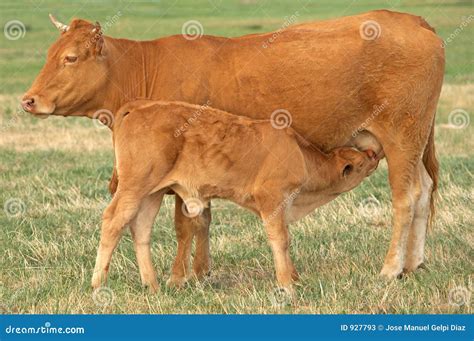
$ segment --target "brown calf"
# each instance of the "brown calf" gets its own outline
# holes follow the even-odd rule
[[[116,163],[119,181],[116,194],[104,213],[101,237],[92,283],[93,287],[98,287],[105,281],[112,253],[118,242],[125,225],[131,224],[134,238],[138,240],[136,250],[142,282],[153,290],[157,288],[157,280],[151,261],[149,239],[153,222],[160,205],[153,204],[171,189],[181,197],[187,205],[188,214],[198,215],[214,197],[227,199],[253,211],[263,220],[273,253],[278,283],[287,289],[298,276],[290,258],[288,224],[307,215],[317,208],[356,186],[377,167],[381,148],[375,140],[368,152],[362,152],[350,147],[337,148],[326,154],[311,145],[290,128],[277,129],[267,120],[255,120],[214,109],[178,102],[162,102],[139,100],[125,105],[119,110],[114,128],[114,140]],[[195,232],[191,230],[178,236],[178,252],[168,284],[181,285],[188,276],[192,237]],[[202,114],[190,125],[185,125],[198,109]],[[176,129],[185,126],[178,135]]]

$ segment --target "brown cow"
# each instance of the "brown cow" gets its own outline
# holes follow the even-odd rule
[[[138,233],[134,238],[148,240],[152,227],[148,219],[142,219],[142,214],[148,214],[147,204],[151,201],[160,200],[170,188],[193,207],[199,206],[206,207],[212,198],[228,199],[254,212],[263,220],[274,257],[278,285],[291,290],[292,281],[299,277],[289,255],[289,233],[287,225],[309,214],[316,208],[332,200],[342,193],[354,188],[377,167],[381,149],[375,139],[367,153],[349,147],[337,148],[325,155],[301,137],[291,128],[277,129],[267,120],[255,120],[210,108],[205,108],[181,102],[162,102],[141,100],[125,104],[117,113],[113,134],[117,173],[119,180],[116,194],[104,213],[100,242],[92,284],[96,288],[102,285],[106,279],[111,257],[126,224],[136,224]],[[155,291],[158,286],[150,256],[150,246],[139,242],[140,247],[136,249],[143,284]],[[189,240],[179,251],[170,281],[174,284],[181,284],[189,274],[185,272],[191,251],[191,245]],[[179,134],[174,133],[183,125],[200,109],[200,115]]]
[[[80,19],[73,20],[69,26],[59,26],[62,34],[49,50],[47,62],[23,100],[23,108],[35,114],[72,115],[94,117],[98,110],[105,109],[115,112],[124,103],[136,98],[178,100],[198,104],[210,103],[213,107],[244,116],[268,119],[282,108],[294,130],[325,151],[345,145],[363,128],[373,134],[383,146],[388,163],[393,209],[393,235],[381,274],[392,279],[402,272],[415,270],[423,261],[426,228],[433,211],[432,189],[436,190],[438,171],[434,142],[434,118],[444,74],[444,52],[442,41],[422,18],[407,14],[381,10],[333,20],[298,25],[279,32],[273,40],[273,34],[257,34],[234,38],[203,36],[199,39],[189,41],[180,35],[149,41],[140,42],[103,36],[99,26]],[[207,209],[198,218],[189,219],[183,215],[180,208],[182,201],[177,197],[175,222],[180,243],[193,238],[194,224],[200,225],[194,269],[199,277],[209,269],[208,228],[211,210]],[[158,206],[150,204],[150,213]]]

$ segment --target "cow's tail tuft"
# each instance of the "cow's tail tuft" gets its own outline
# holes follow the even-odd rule
[[[427,144],[424,152],[423,159],[423,163],[425,168],[433,182],[432,188],[432,192],[430,198],[430,219],[429,224],[431,228],[434,222],[435,210],[435,206],[437,198],[438,181],[439,171],[439,165],[438,161],[436,157],[434,139],[434,122],[433,122]]]

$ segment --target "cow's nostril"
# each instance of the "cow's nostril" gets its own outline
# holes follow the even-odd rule
[[[35,105],[35,100],[33,96],[31,97],[27,97],[26,95],[23,99],[21,104],[24,110],[29,111],[33,110],[33,109]]]

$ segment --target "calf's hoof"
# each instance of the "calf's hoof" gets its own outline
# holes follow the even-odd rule
[[[380,275],[384,280],[386,280],[390,281],[397,278],[401,275],[403,270],[402,267],[394,265],[386,264],[385,264],[382,269]]]
[[[420,268],[425,268],[425,266],[422,260],[421,261],[411,262],[406,262],[406,263],[403,269],[403,273],[409,273],[414,271]]]
[[[144,288],[146,288],[149,292],[151,294],[155,294],[158,290],[159,286],[157,281],[155,279],[155,281],[147,283],[143,283]]]
[[[93,289],[97,289],[105,285],[105,281],[103,275],[99,272],[95,272],[92,277],[91,284],[91,285]]]
[[[271,295],[270,296],[270,300],[272,304],[272,306],[277,307],[291,306],[291,305],[295,304],[296,300],[296,293],[293,287],[291,285],[289,286],[280,286],[274,289]]]

